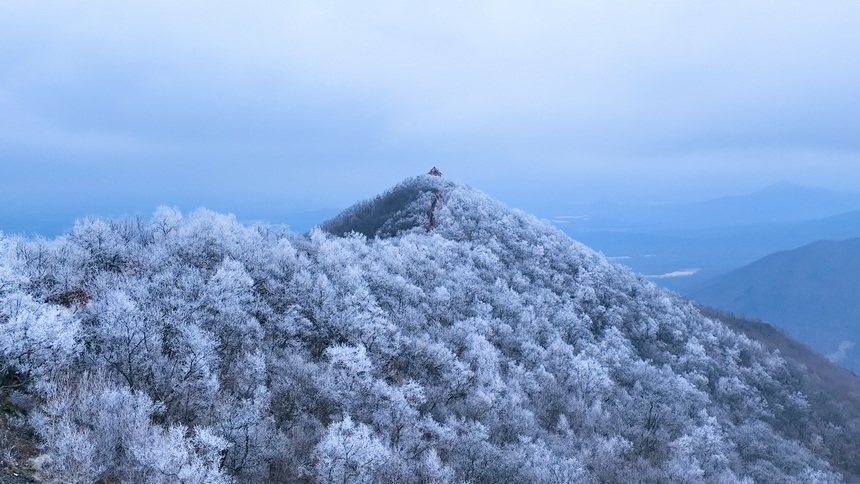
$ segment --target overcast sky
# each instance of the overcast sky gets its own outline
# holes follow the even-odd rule
[[[67,210],[98,213],[149,212],[162,203],[189,209],[199,206],[248,214],[343,207],[435,165],[448,177],[468,183],[510,204],[526,208],[603,199],[648,202],[697,199],[746,192],[781,181],[845,190],[860,188],[860,3],[856,1],[525,1],[225,2],[203,1],[0,1],[0,203],[4,214]]]

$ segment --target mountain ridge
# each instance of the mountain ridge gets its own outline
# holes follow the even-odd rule
[[[770,223],[800,222],[830,217],[843,213],[860,210],[860,193],[832,190],[781,182],[745,194],[720,197],[688,203],[656,204],[648,205],[620,204],[609,202],[593,203],[580,208],[581,216],[569,220],[563,227],[580,232],[603,230],[628,231],[651,233],[672,233],[681,235],[687,232],[729,227]]]
[[[788,250],[822,239],[846,239],[860,236],[860,211],[855,210],[819,219],[802,221],[725,227],[678,234],[666,233],[587,232],[579,233],[565,230],[570,236],[579,239],[611,256],[628,256],[624,263],[636,271],[648,274],[658,274],[690,267],[701,268],[701,272],[692,277],[661,281],[662,285],[686,295],[698,289],[710,279],[753,262],[774,252]]]
[[[855,371],[860,371],[860,357],[852,346],[860,340],[860,336],[854,328],[860,319],[860,313],[853,303],[860,295],[860,237],[838,241],[832,240],[817,241],[795,249],[777,252],[716,278],[700,289],[690,294],[692,298],[707,304],[747,316],[759,317],[781,326],[796,338],[806,341],[823,354],[834,354],[843,346],[842,363]]]

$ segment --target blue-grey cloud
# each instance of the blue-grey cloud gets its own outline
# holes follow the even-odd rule
[[[860,5],[856,2],[739,2],[633,1],[583,2],[353,2],[114,2],[98,1],[6,2],[0,5],[0,138],[5,164],[16,164],[17,180],[30,180],[28,191],[6,176],[0,186],[6,198],[80,194],[81,198],[139,197],[142,205],[174,200],[205,204],[254,197],[274,203],[342,205],[432,165],[500,195],[517,183],[523,199],[551,192],[553,197],[615,195],[639,191],[652,198],[667,193],[697,192],[718,182],[749,187],[782,179],[845,188],[858,184],[858,151],[860,59]]]

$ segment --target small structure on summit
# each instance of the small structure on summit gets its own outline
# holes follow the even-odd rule
[[[441,171],[440,171],[434,166],[428,173],[428,175],[436,176],[440,176],[441,178],[442,174]]]

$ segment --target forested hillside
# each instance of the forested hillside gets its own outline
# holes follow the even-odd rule
[[[544,482],[738,482],[811,483],[858,479],[857,459],[845,458],[857,447],[858,425],[819,414],[805,391],[805,370],[575,241],[535,217],[505,207],[472,188],[421,175],[301,236],[270,226],[243,226],[230,216],[202,210],[186,215],[162,207],[148,220],[82,220],[67,234],[52,240],[0,237],[0,384],[3,409],[0,436],[11,444],[2,458],[51,482]]]

